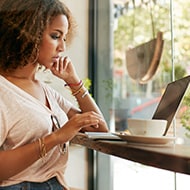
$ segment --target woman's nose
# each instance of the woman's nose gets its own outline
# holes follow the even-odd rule
[[[66,49],[66,41],[65,43],[64,39],[62,39],[59,41],[58,50],[61,51],[65,51]]]

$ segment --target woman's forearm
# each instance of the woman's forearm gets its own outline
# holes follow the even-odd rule
[[[41,157],[41,150],[42,152],[39,142],[39,140],[38,140],[34,142],[20,147],[12,150],[0,151],[0,181],[6,180],[7,179],[19,173],[31,165],[36,161],[39,159],[44,159],[42,158]],[[56,141],[54,135],[54,133],[43,138],[43,142],[45,145],[45,151],[47,152],[51,149],[56,145]]]
[[[84,130],[91,131],[95,131],[99,130],[97,131],[107,132],[108,130],[108,128],[103,115],[101,111],[94,100],[88,92],[84,86],[83,85],[79,92],[75,91],[77,93],[72,93],[75,95],[75,99],[76,98],[79,105],[80,109],[82,112],[93,111],[100,115],[102,119],[105,122],[101,122],[99,126],[100,127],[96,129],[92,127],[88,128],[89,129],[85,128]]]

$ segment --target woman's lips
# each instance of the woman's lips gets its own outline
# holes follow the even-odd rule
[[[59,60],[59,56],[55,56],[57,57],[53,57],[52,60],[53,62],[57,62]]]

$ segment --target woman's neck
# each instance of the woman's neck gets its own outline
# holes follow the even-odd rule
[[[32,67],[29,65],[26,66],[22,68],[19,68],[11,72],[5,72],[1,73],[2,75],[3,76],[7,78],[17,79],[20,80],[18,79],[23,80],[35,80],[35,76],[37,68],[37,67],[32,66]]]

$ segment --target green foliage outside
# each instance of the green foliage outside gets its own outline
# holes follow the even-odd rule
[[[86,79],[83,79],[84,86],[88,89],[86,90],[90,90],[90,88],[92,83],[90,79],[88,78],[84,78]]]

